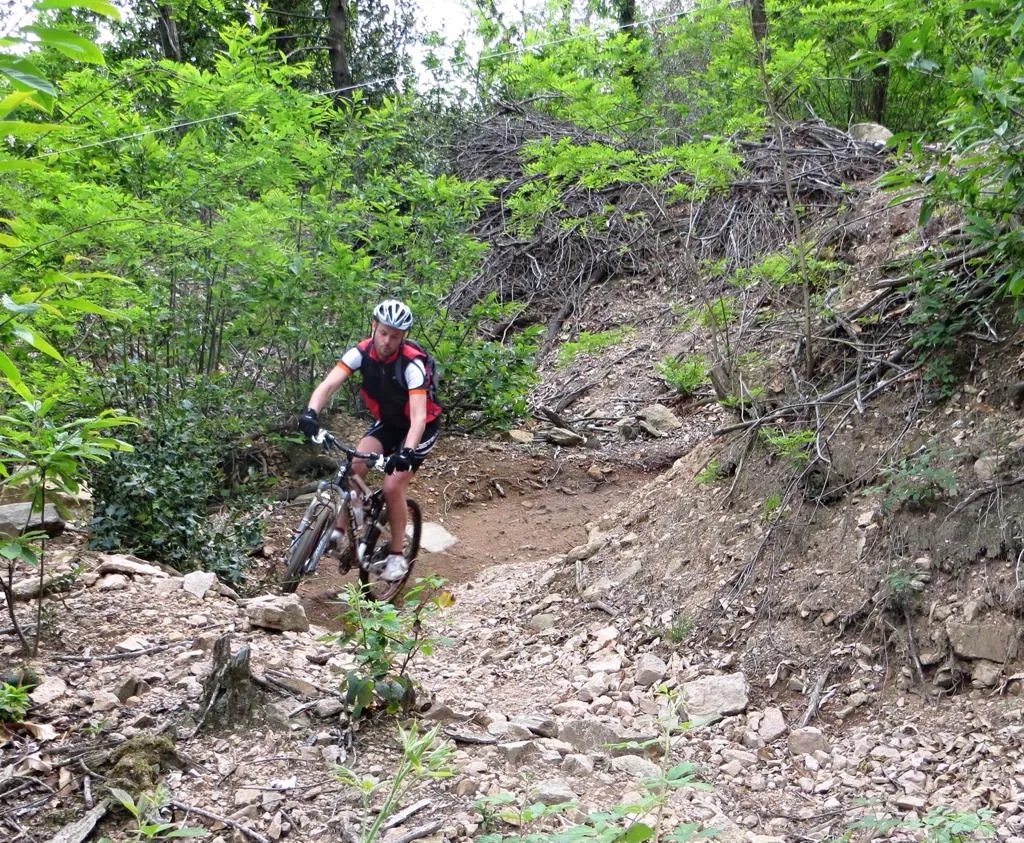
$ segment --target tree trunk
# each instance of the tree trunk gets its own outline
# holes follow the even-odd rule
[[[332,79],[332,86],[336,93],[336,99],[350,100],[353,81],[351,70],[350,43],[350,21],[349,10],[346,0],[328,0],[327,16],[328,20],[328,42]]]
[[[887,91],[890,73],[889,64],[885,61],[873,69],[871,104],[871,118],[875,123],[883,124],[887,99]],[[888,51],[893,45],[893,32],[888,29],[881,29],[876,36],[876,45],[879,51]]]
[[[165,58],[177,62],[182,62],[182,55],[177,27],[173,15],[173,8],[169,5],[159,5],[159,24],[158,28],[162,51]]]
[[[757,44],[761,45],[767,34],[768,23],[767,18],[764,0],[751,0],[750,7],[751,20],[753,36]]]

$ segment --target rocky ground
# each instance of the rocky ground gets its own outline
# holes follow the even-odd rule
[[[167,820],[205,828],[211,841],[361,841],[403,761],[398,726],[439,729],[451,776],[418,780],[401,797],[386,842],[465,840],[490,832],[579,834],[590,813],[654,795],[664,804],[644,818],[683,839],[689,823],[732,841],[1024,838],[1022,733],[1024,665],[1019,656],[1020,510],[1024,441],[1010,375],[1023,367],[1015,327],[974,357],[959,389],[943,403],[928,404],[914,372],[854,414],[830,443],[836,474],[850,479],[840,493],[827,496],[829,477],[818,486],[753,435],[713,436],[736,419],[705,387],[684,400],[656,374],[660,359],[706,349],[713,336],[682,326],[669,302],[685,293],[663,279],[609,281],[576,316],[566,335],[630,325],[615,345],[564,362],[546,361],[534,399],[538,417],[510,439],[447,439],[423,470],[415,488],[427,515],[460,538],[454,548],[420,558],[416,572],[447,578],[455,602],[431,618],[426,630],[446,643],[409,666],[419,688],[415,706],[398,720],[376,712],[352,724],[338,687],[357,650],[324,637],[338,628],[340,578],[325,566],[290,599],[273,598],[274,569],[303,503],[278,504],[267,512],[266,556],[238,594],[200,573],[183,577],[136,558],[85,553],[79,537],[57,545],[48,569],[55,577],[39,618],[31,601],[15,604],[20,622],[43,631],[28,724],[6,727],[0,747],[0,839],[70,843],[109,835],[114,841],[139,839],[126,812],[110,808],[110,786],[167,787]],[[224,675],[213,659],[218,647],[248,655],[255,719],[219,722]],[[682,764],[703,785],[661,790],[649,780]],[[892,505],[901,488],[934,491],[937,476],[946,485],[922,506]],[[9,628],[0,631],[0,664],[21,667],[20,646]],[[570,801],[577,807],[546,818],[524,806]],[[339,763],[365,784],[366,805],[357,787],[338,778]],[[25,578],[17,587],[28,597],[36,578]],[[936,461],[907,464],[926,452]],[[970,828],[983,818],[994,831]]]

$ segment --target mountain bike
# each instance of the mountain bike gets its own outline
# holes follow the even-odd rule
[[[340,513],[346,513],[348,526],[348,545],[339,557],[339,570],[344,574],[356,566],[361,587],[368,598],[380,601],[393,601],[410,578],[420,543],[422,524],[420,506],[407,497],[408,516],[403,551],[409,565],[406,574],[398,581],[383,580],[376,572],[389,552],[391,539],[387,505],[382,489],[371,489],[353,469],[354,460],[364,460],[372,468],[383,472],[386,461],[385,455],[358,451],[338,441],[329,431],[323,430],[312,440],[326,451],[344,454],[333,477],[320,483],[295,530],[283,563],[284,567],[280,587],[285,594],[294,592],[303,576],[313,574],[328,546],[332,530]],[[361,505],[353,506],[353,494]]]

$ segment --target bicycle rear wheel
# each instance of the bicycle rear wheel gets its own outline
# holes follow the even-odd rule
[[[394,601],[411,577],[415,559],[419,549],[422,530],[422,518],[419,505],[411,499],[406,498],[408,515],[403,546],[403,553],[408,563],[406,574],[399,580],[389,581],[370,573],[370,564],[383,560],[390,553],[391,541],[387,503],[383,505],[375,527],[371,530],[365,554],[365,560],[359,570],[359,580],[365,595],[370,599],[381,601]]]
[[[294,593],[302,576],[306,572],[310,557],[314,554],[326,532],[332,528],[334,520],[334,511],[329,505],[321,503],[319,510],[312,514],[305,529],[293,538],[284,561],[284,572],[282,576],[280,586],[282,593]]]

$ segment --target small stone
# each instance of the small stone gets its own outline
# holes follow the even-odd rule
[[[738,714],[745,710],[749,699],[746,677],[741,673],[708,676],[684,683],[682,687],[683,703],[687,718],[698,719],[722,715]]]
[[[537,633],[554,627],[557,622],[557,618],[554,614],[546,613],[538,613],[530,618],[527,623],[527,628],[531,631]]]
[[[216,573],[205,571],[193,571],[184,575],[182,579],[182,588],[188,593],[200,599],[202,599],[210,590],[214,588],[217,582]]]
[[[560,779],[553,779],[537,783],[532,794],[536,800],[546,805],[554,805],[575,801],[578,797],[574,790],[564,781]]]
[[[123,574],[115,573],[101,577],[94,588],[100,591],[115,591],[127,589],[130,583],[129,578]]]
[[[505,432],[507,437],[511,442],[522,444],[533,444],[534,440],[534,436],[530,431],[519,429],[511,429]]]
[[[64,695],[67,691],[67,685],[65,681],[59,677],[51,677],[46,679],[34,688],[29,695],[34,705],[39,706],[44,706],[54,701]]]
[[[581,775],[586,775],[593,772],[594,768],[594,761],[592,757],[588,755],[578,754],[568,754],[563,757],[561,764],[561,769],[568,774]]]
[[[787,728],[784,716],[780,708],[774,707],[769,707],[764,710],[761,721],[758,727],[758,736],[768,745],[787,732]]]
[[[107,691],[100,691],[95,694],[91,710],[95,713],[102,713],[112,711],[120,707],[121,702],[114,693]]]
[[[668,667],[664,660],[652,653],[645,653],[639,657],[636,664],[635,679],[636,685],[640,687],[648,687],[662,681],[668,672]]]
[[[662,769],[654,762],[646,758],[636,755],[623,755],[612,759],[611,764],[612,769],[636,778],[658,776]]]
[[[830,748],[827,740],[818,727],[804,727],[791,732],[788,739],[788,747],[791,754],[795,756],[811,755],[816,751],[829,752]]]

